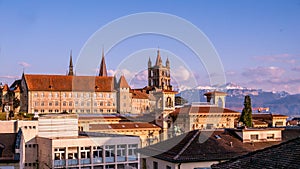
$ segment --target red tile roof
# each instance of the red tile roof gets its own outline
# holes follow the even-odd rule
[[[227,94],[228,93],[217,91],[211,91],[213,92],[208,92],[204,94],[205,96],[212,95],[222,95],[226,96]]]
[[[28,89],[32,91],[84,91],[109,92],[114,90],[114,81],[113,77],[88,76],[78,76],[56,75],[39,75],[27,74],[23,76],[25,78]]]
[[[132,98],[139,99],[149,99],[148,94],[140,91],[138,90],[130,90],[131,95],[132,93]]]
[[[123,74],[120,78],[119,83],[119,87],[122,88],[130,88],[130,87],[127,82],[127,81],[124,76]]]
[[[157,125],[145,122],[128,122],[130,123],[123,122],[125,123],[111,124],[91,124],[89,125],[89,129],[90,131],[105,130],[122,129],[139,129],[146,128],[161,129]]]
[[[189,106],[185,106],[180,108],[176,108],[174,112],[171,113],[175,115],[179,113],[186,113],[184,114],[193,113],[234,113],[239,114],[241,113],[230,109],[218,107],[212,106],[195,106],[187,105]]]

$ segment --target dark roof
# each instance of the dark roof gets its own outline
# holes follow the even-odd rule
[[[56,75],[39,75],[28,74],[24,75],[28,89],[32,91],[82,91],[109,92],[114,90],[114,81],[113,77],[108,77],[102,76],[104,77],[96,76],[78,76]]]
[[[163,160],[175,163],[200,162],[203,161],[213,161],[226,160],[242,155],[246,154],[250,152],[268,147],[279,143],[281,142],[259,142],[254,144],[248,143],[244,143],[236,137],[227,132],[224,132],[224,130],[216,131],[205,131],[195,130],[181,135],[159,143],[154,145],[149,146],[138,150],[141,154],[154,157]],[[201,141],[204,138],[208,138],[207,140]]]
[[[17,133],[0,133],[0,149],[3,149],[2,150],[2,155],[0,152],[0,163],[7,162],[14,162],[15,160],[15,145],[16,141]],[[1,150],[0,151],[1,153]]]
[[[132,93],[132,98],[137,99],[149,99],[148,94],[144,92],[142,92],[138,90],[130,90],[131,95]]]
[[[259,169],[264,168],[293,168],[298,169],[300,165],[300,137],[295,138],[289,141],[260,150],[232,159],[226,162],[221,163],[213,165],[212,168],[216,169],[223,168],[255,168]]]

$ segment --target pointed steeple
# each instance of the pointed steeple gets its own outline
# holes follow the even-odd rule
[[[104,49],[102,49],[102,58],[100,66],[99,75],[100,76],[106,77],[107,76],[107,72],[105,60],[104,53]]]
[[[150,58],[149,56],[148,64],[148,68],[150,68],[152,65],[152,63]]]
[[[156,64],[154,65],[158,66],[162,64],[162,59],[161,58],[159,49],[158,48],[157,53]]]
[[[170,68],[168,67],[170,67],[170,63],[168,58],[167,57],[166,63],[166,67]]]
[[[69,69],[68,75],[71,76],[75,75],[74,74],[73,71],[73,67],[72,54],[72,49],[70,52],[70,56]]]

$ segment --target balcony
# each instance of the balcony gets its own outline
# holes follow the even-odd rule
[[[114,157],[105,157],[105,162],[107,163],[111,163],[115,161]]]
[[[80,163],[81,165],[86,164],[91,164],[91,159],[89,158],[85,158],[87,159],[80,159]]]
[[[126,160],[125,156],[117,156],[117,162],[122,162],[126,161]]]
[[[128,156],[128,161],[136,161],[137,160],[137,156],[133,155],[132,156]]]
[[[96,164],[103,163],[103,158],[101,157],[94,157],[93,159],[93,163]]]
[[[68,161],[68,166],[74,166],[78,165],[78,159],[70,159],[66,160]]]
[[[66,160],[54,160],[54,167],[64,167],[66,164]]]

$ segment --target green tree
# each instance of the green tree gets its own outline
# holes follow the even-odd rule
[[[243,122],[244,125],[248,127],[252,127],[252,112],[251,99],[249,95],[247,95],[246,97],[245,95],[244,104],[244,108],[243,108],[241,116],[239,121],[242,122]]]

